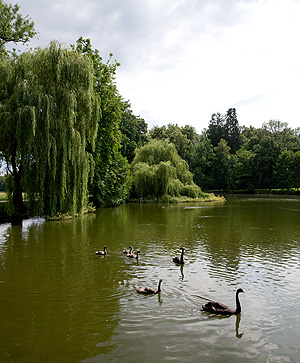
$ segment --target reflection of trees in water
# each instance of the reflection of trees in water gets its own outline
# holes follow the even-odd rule
[[[1,349],[9,353],[13,360],[18,360],[18,351],[15,342],[22,347],[31,347],[31,355],[33,360],[44,361],[56,356],[64,356],[68,351],[70,359],[76,361],[89,354],[109,351],[115,348],[106,343],[101,349],[95,345],[100,342],[109,342],[118,323],[119,301],[121,294],[119,283],[120,279],[125,280],[124,274],[117,264],[106,259],[102,259],[94,255],[94,246],[93,225],[95,221],[95,215],[88,215],[81,218],[64,221],[40,223],[32,223],[28,221],[22,225],[16,225],[11,228],[8,243],[9,247],[2,254],[3,268],[3,274],[1,278],[7,282],[1,286],[3,296],[6,296],[5,307],[0,303],[0,310],[5,312],[5,316],[1,317],[2,330],[7,330],[6,336],[0,344]]]
[[[216,271],[220,269],[225,269],[229,271],[237,271],[243,261],[249,261],[249,257],[255,256],[255,261],[259,260],[264,264],[279,264],[289,259],[293,248],[298,245],[299,237],[298,224],[299,226],[300,212],[296,213],[293,207],[293,200],[291,205],[289,201],[275,199],[267,202],[263,200],[256,200],[252,203],[250,197],[248,202],[244,200],[239,200],[232,202],[226,202],[223,208],[216,208],[208,210],[209,213],[204,217],[201,211],[191,210],[191,214],[192,224],[199,226],[197,237],[205,251],[205,258],[209,261],[212,271]],[[296,203],[300,204],[299,199]]]

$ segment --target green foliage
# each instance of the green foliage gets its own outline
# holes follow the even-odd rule
[[[222,139],[226,139],[225,121],[225,117],[218,112],[219,113],[216,113],[212,114],[206,134],[209,139],[214,147],[216,147],[220,141]]]
[[[223,138],[230,147],[231,153],[235,153],[239,149],[240,145],[240,131],[235,108],[230,108],[227,112],[225,117],[219,113],[212,115],[207,132],[207,137],[210,139],[213,146],[216,147]]]
[[[202,195],[201,189],[192,181],[192,174],[188,169],[188,163],[180,158],[174,145],[166,140],[150,140],[150,142],[136,151],[136,155],[131,165],[133,180],[133,188],[132,195],[135,199],[140,197],[153,199],[158,198],[165,200],[170,196],[174,197],[185,196],[192,198],[196,198]]]
[[[237,118],[236,109],[234,108],[229,108],[225,117],[225,140],[226,140],[229,147],[230,147],[231,153],[235,153],[240,147],[240,133],[239,124]]]
[[[225,140],[221,139],[219,143],[214,149],[215,155],[212,166],[215,183],[215,187],[220,190],[228,191],[232,191],[231,178],[231,172],[232,164],[231,162],[232,158],[230,152],[230,148]]]
[[[1,62],[0,97],[0,139],[1,151],[4,156],[14,178],[14,205],[21,198],[20,194],[25,191],[30,202],[31,209],[35,208],[36,213],[42,213],[52,216],[56,213],[80,213],[87,206],[87,185],[93,170],[93,156],[85,150],[94,146],[99,116],[100,105],[99,98],[94,91],[94,80],[92,63],[81,54],[62,48],[57,42],[52,42],[48,48],[38,49],[33,52],[26,52],[16,59],[9,59]]]
[[[242,190],[246,191],[253,192],[256,185],[255,174],[254,164],[255,158],[255,154],[252,150],[247,150],[242,146],[236,153],[233,157],[233,168],[232,177],[235,183],[233,189],[236,190]]]
[[[120,125],[121,137],[121,151],[122,155],[126,157],[129,163],[131,163],[135,155],[135,149],[140,147],[144,145],[147,141],[147,125],[144,119],[135,116],[130,108],[130,104],[127,102],[123,102],[124,108],[122,113]]]
[[[152,128],[149,132],[149,136],[153,139],[160,140],[167,140],[175,145],[176,149],[178,153],[181,158],[187,161],[190,151],[191,153],[192,144],[195,138],[195,132],[193,128],[189,126],[182,128],[177,125],[169,124],[167,127],[165,126],[160,127],[156,126]]]
[[[214,189],[212,173],[212,164],[214,157],[214,150],[211,141],[206,137],[202,137],[198,144],[194,145],[193,151],[190,155],[190,159],[189,164],[191,172],[194,174],[194,182],[204,190]]]
[[[16,3],[15,5],[7,4],[4,1],[0,0],[0,59],[6,55],[5,44],[10,42],[17,43],[22,43],[24,44],[28,42],[30,38],[31,38],[37,34],[34,29],[34,24],[28,15],[24,17],[19,13],[20,7]]]
[[[276,184],[275,184],[277,188],[288,189],[288,190],[295,186],[293,182],[294,181],[293,164],[294,160],[294,155],[291,151],[285,150],[279,155],[279,156],[276,162],[275,168],[275,174]]]
[[[90,185],[91,201],[97,206],[108,206],[118,204],[125,201],[129,194],[131,182],[128,161],[121,153],[121,139],[120,124],[124,110],[126,107],[117,89],[115,79],[116,69],[120,64],[116,61],[111,60],[113,56],[111,53],[107,62],[104,64],[98,50],[93,50],[90,39],[83,39],[81,36],[72,47],[77,52],[92,60],[95,82],[95,91],[100,95],[101,101],[101,117],[98,121],[98,131],[93,152],[93,157],[95,164],[95,170],[94,177]]]

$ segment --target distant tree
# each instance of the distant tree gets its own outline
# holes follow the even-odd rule
[[[154,139],[163,140],[167,139],[174,144],[180,157],[187,161],[188,161],[188,156],[191,150],[192,142],[187,135],[191,136],[191,130],[185,129],[184,130],[176,124],[169,124],[166,126],[160,127],[156,126],[149,131],[149,136]]]
[[[288,122],[282,122],[278,120],[271,120],[265,123],[264,122],[262,129],[266,131],[269,136],[273,137],[276,142],[280,144],[281,148],[293,151],[293,152],[300,151],[300,139],[298,134],[297,136],[297,131],[292,129],[288,127]]]
[[[200,188],[193,181],[193,175],[189,170],[188,165],[179,155],[174,145],[166,140],[149,140],[151,141],[137,151],[136,155],[131,165],[133,178],[133,187],[132,196],[136,198],[142,197],[155,199],[184,196],[194,198],[201,197],[203,194]]]
[[[260,139],[256,138],[256,143],[253,144],[251,150],[255,153],[254,164],[256,179],[255,177],[256,184],[255,188],[265,188],[269,189],[273,188],[274,184],[274,169],[279,156],[281,152],[281,148],[279,144],[270,136],[266,136]]]
[[[167,129],[167,127],[165,126],[160,127],[158,126],[154,126],[153,128],[149,130],[149,136],[153,139],[159,140],[163,140],[167,138],[167,133],[166,135]]]
[[[241,144],[240,135],[239,123],[237,119],[236,110],[235,108],[229,108],[227,112],[225,118],[225,123],[224,127],[225,131],[225,141],[226,139],[228,145],[231,149],[231,153],[233,153],[233,154],[239,149]]]
[[[88,192],[87,185],[93,169],[93,161],[91,153],[87,152],[87,148],[93,149],[98,125],[100,105],[99,97],[94,91],[94,80],[92,63],[82,55],[64,48],[56,42],[52,42],[48,48],[23,53],[16,59],[5,59],[0,64],[0,147],[2,155],[5,159],[10,175],[7,181],[8,192],[13,208],[12,213],[22,213],[24,210],[22,193],[26,192],[32,208],[36,207],[35,213],[51,216],[57,213],[80,213],[86,207]]]
[[[286,122],[282,122],[279,120],[271,120],[267,122],[264,122],[262,128],[274,134],[277,134],[282,132],[288,128],[288,123]]]
[[[276,161],[274,168],[274,187],[279,188],[286,189],[290,189],[294,186],[293,183],[294,176],[293,173],[293,168],[294,156],[293,152],[286,150],[284,150],[279,156],[277,160]]]
[[[24,44],[28,42],[30,38],[34,37],[37,33],[34,29],[34,23],[28,15],[24,17],[19,13],[20,7],[16,3],[15,5],[7,4],[4,1],[0,0],[0,59],[7,53],[5,49],[5,45],[10,42],[15,43],[22,43]]]
[[[231,174],[232,167],[231,160],[230,148],[224,139],[221,139],[218,145],[214,148],[215,156],[213,160],[212,169],[214,180],[214,188],[221,190],[228,191],[232,191]]]
[[[190,140],[193,145],[195,145],[199,143],[201,139],[200,135],[196,132],[195,128],[189,125],[184,125],[186,126],[181,127],[181,132],[186,136],[188,140]]]
[[[230,148],[231,153],[235,153],[239,148],[241,144],[240,135],[240,131],[235,108],[231,108],[227,110],[225,117],[219,113],[212,115],[208,128],[206,132],[207,136],[211,141],[213,146],[216,147],[222,139],[226,140],[226,141]]]
[[[124,108],[122,112],[120,125],[121,137],[121,151],[122,155],[126,157],[129,163],[131,163],[135,155],[135,149],[140,147],[144,145],[147,141],[147,125],[144,119],[141,118],[134,115],[131,109],[128,100],[127,102],[123,101]]]
[[[293,156],[292,173],[293,178],[292,181],[292,187],[295,188],[300,188],[300,151],[296,151]]]
[[[212,164],[214,157],[214,150],[210,140],[204,136],[199,143],[194,146],[193,151],[190,156],[189,163],[190,169],[194,176],[194,180],[197,185],[201,187],[202,190],[208,190],[212,188],[212,176],[211,174]]]
[[[219,143],[221,139],[225,140],[226,136],[225,127],[225,120],[224,116],[219,113],[213,113],[211,117],[208,128],[206,132],[207,136],[210,140],[214,148],[215,147],[219,144]]]
[[[242,147],[232,156],[233,160],[233,169],[232,173],[233,183],[233,189],[236,190],[250,191],[253,192],[256,185],[255,177],[256,178],[254,166],[255,155],[253,151],[245,149],[246,148]]]

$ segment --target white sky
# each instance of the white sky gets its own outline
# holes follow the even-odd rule
[[[288,123],[291,128],[300,127],[300,115],[298,107],[300,100],[300,49],[299,45],[300,25],[300,0],[294,0],[84,0],[23,0],[5,1],[20,4],[20,12],[31,17],[39,34],[38,38],[31,41],[30,46],[47,46],[53,38],[67,45],[75,43],[79,36],[90,38],[94,49],[98,49],[104,60],[108,58],[109,53],[113,53],[116,60],[121,63],[117,73],[117,86],[123,98],[130,101],[134,114],[143,117],[150,128],[155,125],[161,126],[176,122],[179,126],[193,125],[199,133],[208,126],[212,113],[226,114],[227,109],[235,106],[240,125],[261,127],[263,122],[273,119]]]

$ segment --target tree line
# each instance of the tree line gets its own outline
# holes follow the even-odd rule
[[[182,127],[172,124],[160,127],[156,126],[150,129],[144,119],[133,114],[130,103],[122,98],[116,85],[116,74],[119,64],[110,53],[108,61],[104,62],[97,49],[93,49],[90,39],[80,38],[67,49],[54,40],[48,47],[31,50],[18,54],[15,50],[9,51],[5,47],[8,42],[26,42],[36,34],[33,21],[27,16],[22,18],[18,6],[7,5],[0,0],[0,18],[2,31],[0,35],[0,161],[6,169],[5,185],[8,199],[7,210],[10,215],[18,215],[26,213],[51,216],[68,213],[74,214],[84,212],[91,204],[96,207],[117,205],[130,199],[145,198],[167,201],[174,197],[201,198],[207,190],[237,191],[241,189],[249,191],[261,188],[298,188],[300,151],[299,130],[292,130],[283,122],[271,120],[260,129],[240,127],[237,118],[236,110],[231,107],[224,116],[219,113],[212,115],[208,127],[200,135],[189,125]],[[24,194],[28,205],[24,206]]]
[[[193,128],[188,126],[182,127],[171,125],[150,129],[149,133],[153,138],[170,140],[175,144],[179,154],[189,165],[190,170],[193,174],[195,183],[205,191],[214,190],[229,192],[235,192],[239,191],[250,192],[260,189],[280,189],[290,192],[299,188],[300,182],[300,128],[294,129],[289,128],[287,123],[276,120],[271,120],[263,124],[261,128],[239,126],[235,108],[230,108],[225,115],[213,114],[207,128],[203,130],[201,134],[197,134]]]

